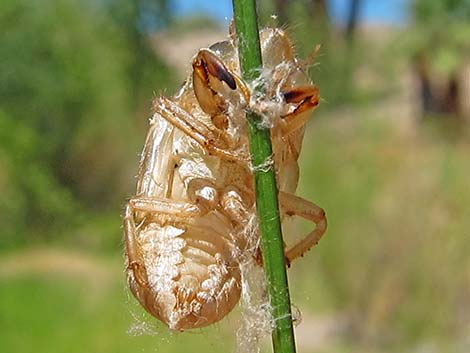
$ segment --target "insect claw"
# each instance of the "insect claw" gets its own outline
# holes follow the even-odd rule
[[[237,88],[235,80],[233,76],[225,66],[221,60],[209,50],[201,50],[198,54],[193,67],[197,74],[204,78],[204,79],[208,80],[208,74],[209,74],[221,81],[224,82],[233,90]]]

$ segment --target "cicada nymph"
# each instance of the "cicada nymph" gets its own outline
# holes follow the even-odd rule
[[[201,49],[193,59],[192,72],[177,94],[171,98],[159,97],[154,102],[154,112],[141,156],[136,195],[130,199],[125,209],[124,222],[127,277],[132,292],[147,311],[174,330],[183,330],[207,326],[218,321],[228,314],[239,301],[241,288],[240,258],[248,255],[259,259],[260,249],[251,245],[257,244],[258,233],[246,230],[255,213],[255,200],[246,124],[246,110],[255,111],[263,117],[263,123],[270,127],[273,149],[273,158],[278,186],[281,217],[297,215],[314,223],[314,229],[295,245],[285,250],[285,256],[288,263],[300,256],[318,242],[327,227],[323,209],[295,195],[299,174],[298,160],[306,123],[319,101],[318,88],[312,84],[295,55],[291,41],[282,29],[268,28],[260,31],[263,65],[263,69],[257,82],[249,84],[241,80],[235,38],[217,43],[206,49]],[[254,94],[253,85],[261,87]]]

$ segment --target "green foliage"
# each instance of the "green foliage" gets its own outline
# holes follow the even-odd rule
[[[42,143],[40,136],[32,129],[23,123],[10,118],[0,111],[0,192],[2,196],[0,200],[0,207],[2,227],[2,237],[0,237],[0,247],[28,240],[30,242],[40,240],[39,232],[56,231],[66,225],[70,226],[72,224],[66,224],[79,209],[69,190],[56,182],[48,165],[41,160],[39,147]],[[32,229],[36,230],[26,239],[26,231]]]
[[[413,6],[416,20],[421,23],[426,24],[432,23],[438,21],[455,21],[455,20],[464,22],[469,20],[470,14],[470,1],[466,0],[415,0]]]
[[[413,4],[413,11],[415,19],[415,25],[407,42],[413,53],[426,56],[432,69],[439,73],[447,75],[451,75],[458,71],[464,62],[470,55],[470,25],[470,1],[466,0],[416,0]]]
[[[77,217],[92,210],[113,209],[117,212],[132,182],[127,166],[136,163],[135,156],[141,143],[138,128],[145,125],[145,117],[138,124],[134,118],[137,111],[142,110],[147,114],[150,110],[150,101],[155,90],[172,86],[171,73],[153,53],[144,32],[139,27],[139,13],[131,2],[124,1],[98,4],[93,1],[63,0],[4,0],[0,5],[0,106],[1,111],[0,120],[2,139],[0,143],[3,189],[10,196],[1,202],[0,211],[7,221],[3,223],[8,238],[21,242],[21,232],[34,239],[33,233],[52,236],[57,225],[64,224],[71,226]]]

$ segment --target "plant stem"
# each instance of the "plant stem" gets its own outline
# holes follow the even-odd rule
[[[260,127],[260,118],[252,112],[247,113],[249,129],[250,148],[254,173],[254,179],[256,198],[256,204],[261,242],[263,263],[268,289],[271,312],[275,326],[272,335],[273,349],[275,353],[295,353],[295,344],[293,330],[291,309],[284,255],[284,247],[282,237],[278,198],[274,167],[272,163],[266,163],[272,160],[272,149],[269,129]],[[237,37],[240,65],[243,79],[249,82],[258,77],[262,63],[255,0],[233,0],[234,17]]]

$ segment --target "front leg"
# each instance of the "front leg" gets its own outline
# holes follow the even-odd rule
[[[258,232],[256,218],[256,213],[254,205],[247,196],[242,194],[234,188],[228,187],[223,193],[220,203],[223,211],[236,227],[237,230],[235,235],[236,239],[234,241],[238,244],[240,248],[248,251],[259,266],[262,266],[261,250],[260,248],[259,239],[256,235]]]
[[[205,49],[201,49],[198,53],[193,61],[193,86],[195,95],[203,111],[210,115],[214,125],[220,129],[226,129],[228,124],[224,118],[228,103],[221,93],[224,91],[224,85],[233,91],[238,89],[239,93],[244,97],[245,102],[249,102],[250,96],[249,90],[245,83],[235,74],[229,71],[221,59],[216,56],[212,51]]]
[[[281,127],[284,135],[288,135],[304,126],[310,117],[310,113],[319,103],[319,89],[315,86],[303,86],[286,90],[282,92],[285,100],[287,104],[297,104],[293,110],[293,111],[281,117],[282,126]]]
[[[210,127],[205,124],[174,102],[165,97],[161,97],[154,101],[154,111],[174,126],[193,139],[206,150],[210,153],[231,160],[245,162],[249,161],[249,156],[238,154],[226,146],[232,145],[236,145],[236,141],[230,140],[230,137],[214,127]]]
[[[162,198],[148,197],[136,197],[129,200],[129,205],[133,211],[138,211],[150,213],[161,216],[164,218],[181,219],[185,220],[200,215],[201,211],[198,206],[190,203]]]
[[[295,195],[283,192],[279,192],[279,200],[281,211],[289,216],[299,216],[314,223],[315,223],[315,229],[313,230],[297,243],[285,251],[285,255],[288,266],[295,259],[302,255],[312,247],[317,244],[325,232],[327,225],[326,215],[323,209],[309,201]]]

